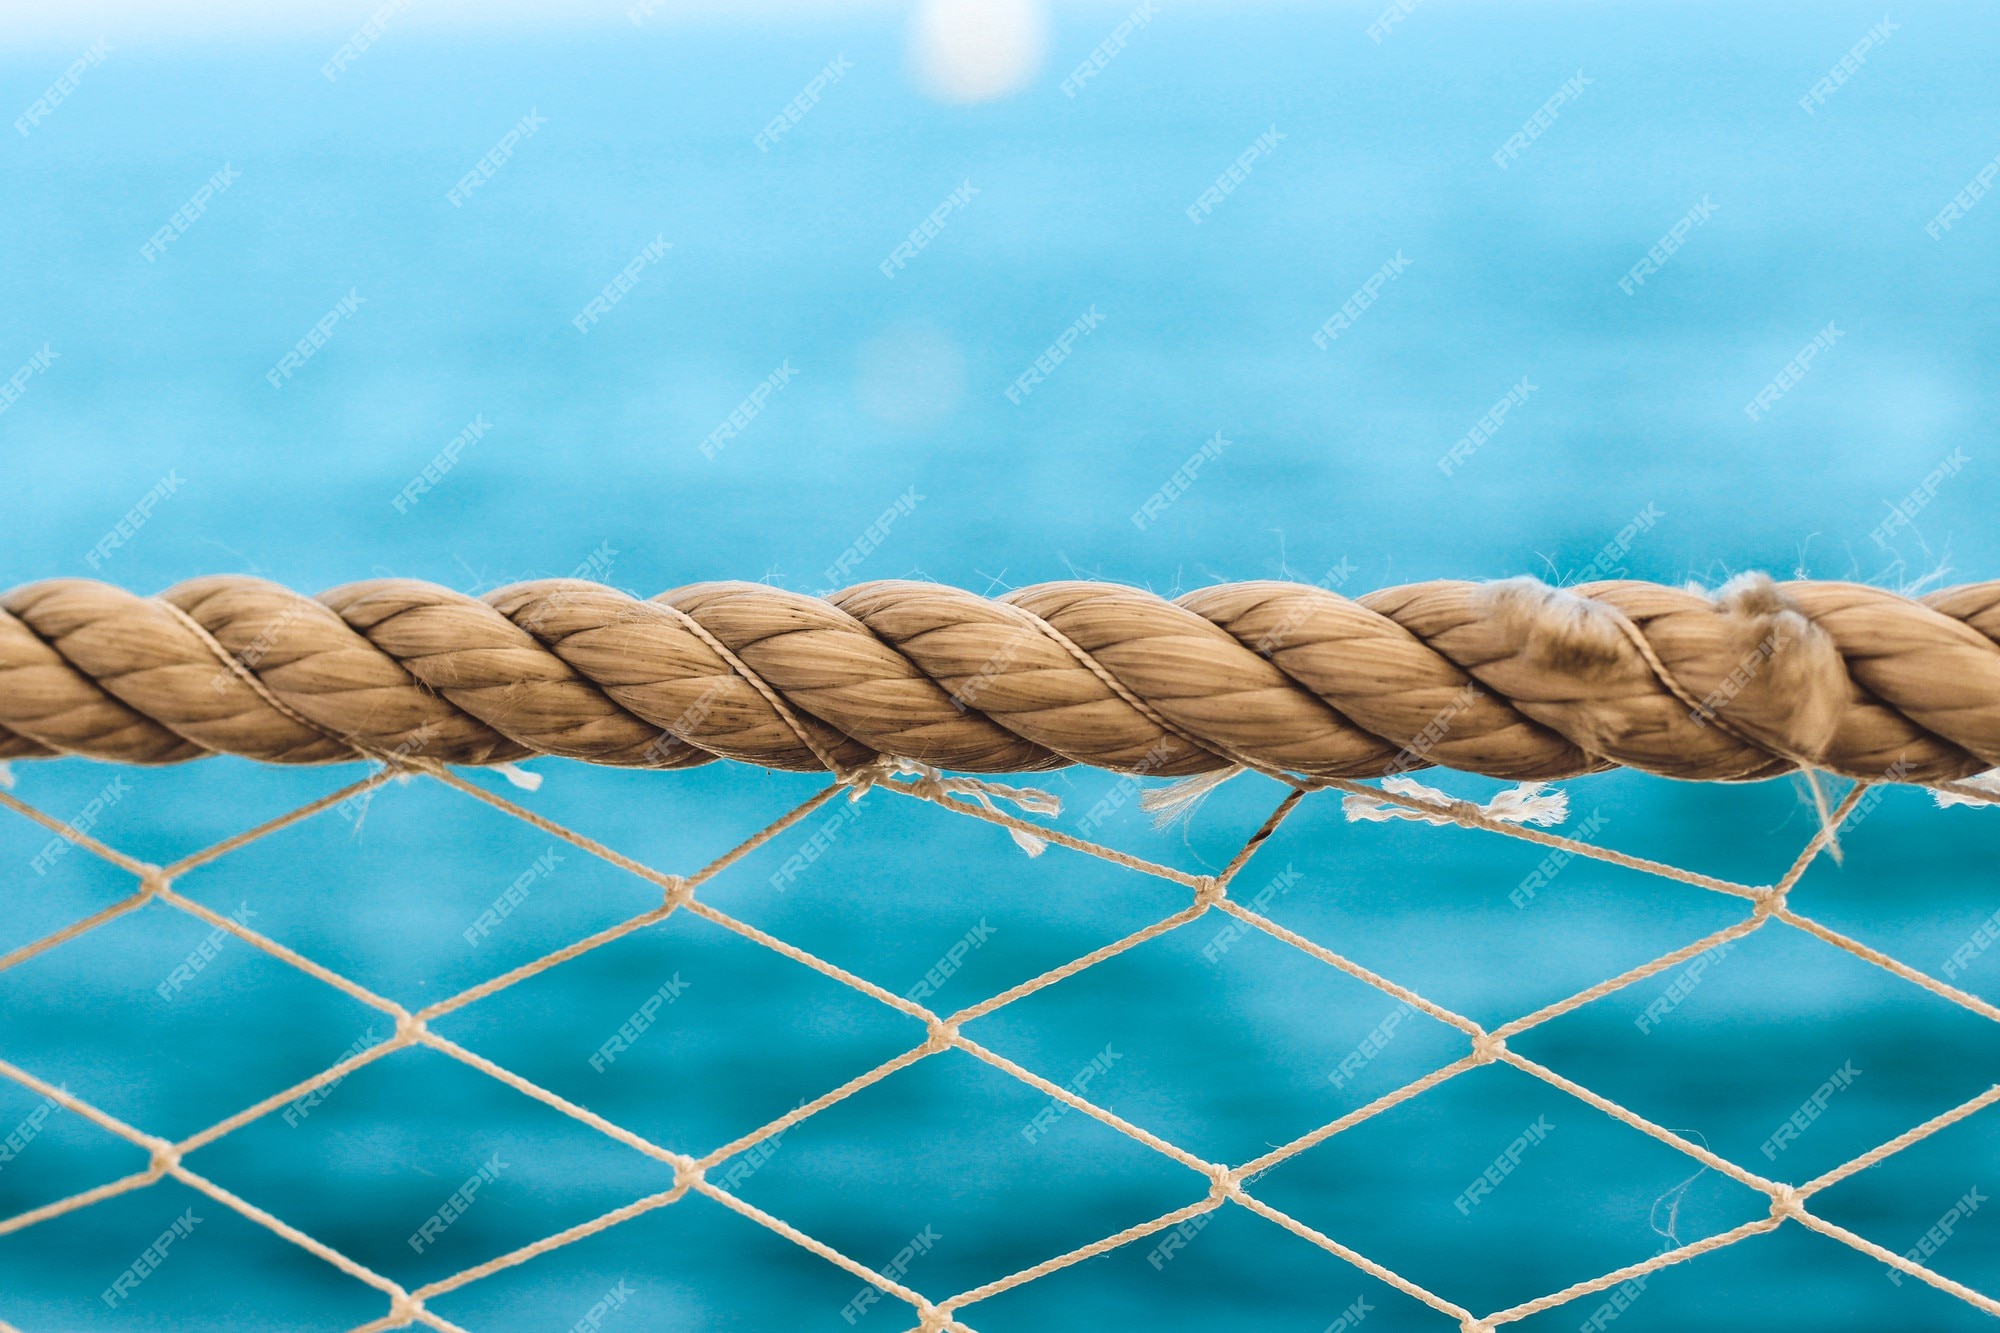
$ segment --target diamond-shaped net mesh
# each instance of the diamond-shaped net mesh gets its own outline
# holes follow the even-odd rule
[[[0,1074],[149,1153],[148,1168],[0,1221],[3,1236],[172,1177],[381,1293],[385,1311],[355,1332],[421,1325],[445,1331],[460,1327],[431,1309],[429,1301],[699,1193],[907,1304],[917,1331],[971,1330],[981,1301],[1224,1208],[1241,1208],[1321,1248],[1473,1330],[1492,1330],[1790,1224],[1817,1231],[1990,1314],[2000,1314],[1999,1301],[1814,1213],[1813,1196],[1999,1101],[1998,1085],[1799,1185],[1769,1179],[1509,1048],[1509,1039],[1755,932],[1780,927],[1802,932],[1991,1021],[2000,1009],[1790,908],[1786,897],[1871,790],[1865,783],[1850,789],[1781,876],[1767,886],[1735,883],[1522,825],[1525,795],[1519,790],[1481,806],[1402,781],[1380,788],[1333,780],[1299,781],[1218,873],[1195,875],[1016,818],[994,806],[992,785],[955,783],[910,766],[830,785],[703,868],[680,874],[649,866],[433,765],[410,779],[439,782],[649,882],[662,892],[659,905],[414,1012],[174,888],[176,878],[400,777],[389,768],[167,865],[147,864],[0,791],[0,804],[136,878],[135,890],[117,902],[0,957],[4,971],[151,904],[184,912],[386,1015],[394,1034],[177,1142],[157,1137],[1,1058]],[[1477,1067],[1501,1061],[1769,1198],[1768,1215],[1503,1309],[1474,1312],[1260,1199],[1251,1186],[1264,1171]],[[1459,1031],[1466,1053],[1381,1097],[1245,1162],[1208,1161],[981,1044],[966,1025],[1213,912],[1287,945]],[[940,1298],[926,1295],[747,1202],[707,1173],[900,1070],[955,1048],[1188,1169],[1195,1198],[1179,1208],[976,1287]],[[431,1022],[677,914],[685,913],[768,949],[926,1024],[925,1041],[697,1157],[653,1142],[436,1033]],[[1268,918],[1229,894],[1239,871],[1304,801],[1337,799],[1326,788],[1344,792],[1351,818],[1395,816],[1475,828],[1668,879],[1740,901],[1740,920],[1560,1000],[1490,1029]],[[408,1289],[205,1176],[191,1164],[202,1148],[395,1052],[415,1045],[449,1057],[674,1170],[674,1186],[435,1281]],[[961,1010],[940,1014],[705,902],[700,890],[713,876],[840,796],[858,798],[870,788],[1002,826],[1032,849],[1048,841],[1173,884],[1187,896],[1181,908],[1123,937]]]

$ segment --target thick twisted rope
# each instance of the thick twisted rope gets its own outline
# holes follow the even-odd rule
[[[883,580],[815,598],[752,582],[694,584],[647,600],[575,579],[519,583],[476,598],[420,581],[375,579],[307,597],[261,579],[225,575],[191,580],[149,599],[91,580],[52,580],[0,596],[0,758],[69,754],[156,765],[225,752],[275,763],[324,763],[365,756],[391,763],[486,765],[546,754],[630,767],[683,768],[723,757],[781,769],[856,772],[886,756],[974,773],[1029,772],[1072,764],[1173,777],[1247,768],[1321,778],[1360,779],[1437,765],[1514,780],[1563,778],[1619,765],[1688,780],[1750,781],[1808,767],[1865,779],[1945,784],[2000,766],[2000,581],[1911,598],[1851,582],[1777,582],[1749,574],[1712,593],[1622,580],[1557,589],[1529,580],[1418,583],[1350,599],[1319,587],[1270,581],[1214,586],[1171,600],[1118,584],[1040,584],[992,600],[938,584]]]
[[[1914,780],[1989,761],[1978,728],[1995,694],[1984,674],[1996,584],[1941,594],[1922,605],[1863,588],[1741,582],[1708,599],[1630,583],[1556,592],[1531,583],[1404,588],[1353,604],[1290,584],[1211,589],[1173,604],[1097,584],[1031,589],[995,604],[925,585],[873,584],[824,603],[746,584],[691,589],[645,604],[588,584],[526,585],[479,602],[421,584],[375,584],[306,599],[255,580],[209,579],[145,600],[91,583],[41,584],[0,600],[0,715],[21,714],[10,750],[168,763],[221,749],[292,763],[365,756],[412,768],[664,890],[645,911],[414,1011],[175,890],[178,877],[388,782],[387,768],[162,867],[139,860],[0,791],[0,803],[137,878],[128,897],[0,956],[1,973],[153,903],[182,911],[391,1019],[395,1034],[176,1143],[142,1131],[36,1074],[0,1059],[0,1080],[22,1086],[148,1153],[149,1167],[0,1220],[5,1235],[173,1178],[386,1296],[389,1310],[354,1333],[420,1325],[464,1333],[426,1302],[698,1193],[910,1305],[923,1333],[967,1333],[966,1308],[1124,1245],[1239,1205],[1479,1333],[1618,1287],[1589,1323],[1615,1317],[1631,1282],[1794,1221],[1994,1315],[2000,1302],[1815,1214],[1813,1196],[2000,1102],[1993,1086],[1801,1185],[1768,1179],[1508,1048],[1508,1040],[1777,922],[1793,927],[1989,1020],[2000,1008],[1792,910],[1785,897],[1874,796],[1855,784],[1774,884],[1738,884],[1517,825],[1544,798],[1519,788],[1479,807],[1406,782],[1365,789],[1340,776],[1299,781],[1219,872],[1196,875],[1014,819],[980,796],[1034,797],[895,757],[916,743],[987,744],[997,730],[1045,765],[1077,759],[1140,772],[1219,774],[1278,761],[1302,770],[1341,752],[1315,733],[1284,732],[1302,714],[1398,750],[1378,773],[1462,755],[1577,754],[1563,774],[1678,752],[1643,726],[1675,726],[1672,698],[1693,725],[1758,751],[1740,777],[1856,754],[1877,764],[1910,733],[1947,760],[1926,774],[1906,747],[1881,775]],[[1771,1199],[1768,1215],[1482,1317],[1285,1213],[1248,1189],[1265,1171],[1477,1067],[1503,1062]],[[1297,949],[1461,1032],[1472,1051],[1241,1165],[1208,1161],[980,1044],[969,1024],[1212,913]],[[937,1302],[738,1197],[722,1163],[773,1148],[788,1129],[913,1064],[957,1050],[1195,1172],[1206,1197]],[[1393,808],[1434,823],[1458,822],[1748,900],[1748,917],[1491,1030],[1261,914],[1273,887],[1239,900],[1231,881],[1318,785],[1344,788],[1369,819]],[[679,913],[691,914],[924,1023],[926,1040],[697,1158],[657,1144],[430,1030],[429,1023]],[[421,1044],[674,1169],[675,1185],[410,1290],[190,1168],[191,1154],[393,1052]],[[950,1014],[934,1010],[734,917],[696,894],[702,884],[836,799],[876,784],[1190,888],[1194,901],[1116,940]],[[756,761],[832,769],[842,777],[690,875],[666,874],[510,801],[444,767],[548,752],[660,766],[705,762],[728,743]],[[1398,692],[1423,687],[1446,700],[1419,730],[1376,731],[1368,720],[1411,712]],[[1041,743],[1041,735],[1135,744],[1148,733],[1161,739],[1122,764]],[[1742,658],[1715,678],[1717,633]],[[655,734],[634,759],[628,715]],[[955,716],[932,719],[929,691],[943,690]],[[1491,718],[1480,750],[1460,722]],[[671,727],[655,718],[699,687]]]

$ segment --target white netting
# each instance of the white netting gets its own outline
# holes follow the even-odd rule
[[[886,763],[819,792],[704,868],[685,876],[660,872],[437,767],[414,779],[440,782],[659,887],[660,905],[414,1012],[174,890],[175,878],[391,780],[387,769],[166,866],[151,866],[0,791],[0,803],[137,878],[133,894],[0,958],[3,971],[151,903],[165,904],[229,934],[387,1016],[395,1034],[176,1143],[150,1135],[1,1058],[0,1074],[150,1153],[149,1168],[0,1221],[2,1236],[172,1177],[382,1293],[387,1309],[354,1333],[422,1324],[441,1331],[458,1329],[426,1302],[698,1192],[908,1304],[921,1333],[971,1333],[963,1312],[1000,1293],[1227,1206],[1243,1207],[1475,1330],[1489,1331],[1793,1222],[1833,1238],[1990,1314],[2000,1315],[2000,1302],[1811,1212],[1812,1196],[2000,1100],[1999,1085],[1800,1185],[1769,1180],[1508,1048],[1508,1039],[1775,923],[1803,932],[1991,1021],[2000,1009],[1790,909],[1786,897],[1870,789],[1853,787],[1775,884],[1741,885],[1522,825],[1561,816],[1554,794],[1520,788],[1483,805],[1452,799],[1402,778],[1374,787],[1334,780],[1298,784],[1216,875],[1193,875],[1007,815],[990,798],[1024,793],[940,777],[918,766]],[[1502,1061],[1770,1198],[1769,1215],[1504,1309],[1478,1314],[1329,1237],[1255,1196],[1246,1186],[1262,1172],[1468,1071]],[[1214,911],[1285,943],[1462,1032],[1466,1054],[1249,1162],[1206,1161],[967,1037],[963,1026]],[[962,1051],[1189,1169],[1201,1193],[1187,1205],[980,1286],[935,1300],[833,1248],[710,1181],[705,1173],[902,1069],[951,1048]],[[683,911],[782,955],[926,1024],[926,1041],[696,1158],[660,1146],[431,1031],[429,1023],[675,914]],[[1299,806],[1317,787],[1338,789],[1353,819],[1404,817],[1483,829],[1740,899],[1743,919],[1652,960],[1490,1030],[1230,899],[1228,887],[1256,851]],[[452,1058],[675,1170],[675,1186],[433,1282],[407,1289],[192,1170],[187,1161],[197,1150],[391,1053],[417,1044]],[[1028,850],[1049,841],[1173,883],[1188,893],[1187,906],[1133,933],[964,1009],[942,1015],[720,910],[697,897],[704,882],[838,796],[863,787],[925,801],[1006,828]]]

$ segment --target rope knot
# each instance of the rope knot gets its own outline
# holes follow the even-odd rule
[[[1508,1052],[1508,1048],[1504,1038],[1483,1032],[1472,1039],[1473,1053],[1481,1064],[1492,1063]]]
[[[692,1158],[678,1158],[675,1162],[675,1188],[682,1190],[691,1189],[705,1180],[705,1168]]]
[[[1017,787],[970,777],[948,776],[935,767],[916,760],[880,755],[876,759],[838,775],[839,782],[850,787],[851,802],[876,785],[885,785],[948,807],[956,804],[950,797],[966,797],[990,814],[1010,818],[995,805],[996,800],[1009,802],[1025,813],[1053,815],[1061,813],[1061,799],[1039,789]],[[1008,834],[1030,857],[1039,856],[1047,847],[1046,841],[1023,829],[1007,823]]]
[[[1478,803],[1460,798],[1451,798],[1446,802],[1445,812],[1460,823],[1470,824],[1472,820],[1484,813],[1483,808]]]
[[[390,1318],[399,1321],[394,1326],[406,1326],[417,1321],[425,1311],[424,1300],[398,1288],[391,1295]]]
[[[849,788],[849,802],[858,802],[863,795],[880,783],[885,783],[904,772],[899,761],[885,755],[880,755],[866,763],[836,774],[838,783]],[[905,786],[905,790],[921,795],[931,794],[926,785],[926,775],[920,771],[923,766],[913,764],[910,771],[911,779]]]
[[[408,1046],[418,1043],[428,1031],[424,1021],[406,1011],[398,1011],[396,1016],[395,1040],[399,1046]]]
[[[1760,921],[1767,919],[1776,911],[1783,907],[1786,901],[1787,891],[1775,888],[1760,890],[1755,897],[1755,905],[1753,911],[1753,918]]]
[[[922,1048],[928,1053],[936,1053],[952,1048],[959,1034],[959,1028],[956,1022],[937,1020],[927,1024],[928,1037]]]
[[[684,906],[693,901],[694,889],[692,882],[682,876],[668,876],[673,883],[663,891],[663,907],[676,908]]]
[[[1489,1322],[1475,1318],[1467,1318],[1460,1323],[1461,1333],[1495,1333],[1495,1326]]]
[[[154,898],[171,885],[171,879],[161,867],[149,865],[143,871],[140,878],[140,894],[149,900]]]
[[[1203,876],[1198,879],[1195,894],[1195,902],[1204,907],[1213,907],[1227,896],[1227,884],[1214,876]]]
[[[1772,1203],[1770,1209],[1770,1215],[1773,1219],[1782,1220],[1788,1217],[1796,1219],[1804,1215],[1804,1206],[1796,1188],[1788,1184],[1778,1184],[1772,1193]]]
[[[149,1174],[158,1177],[166,1174],[181,1163],[181,1154],[172,1143],[162,1139],[152,1138],[147,1140],[147,1145],[150,1154],[149,1163]]]
[[[919,1320],[919,1333],[947,1333],[951,1324],[951,1315],[935,1306],[928,1300],[920,1299],[916,1307]]]
[[[1220,1166],[1214,1166],[1209,1169],[1211,1184],[1208,1197],[1216,1201],[1233,1200],[1240,1203],[1246,1201],[1241,1186],[1241,1178],[1236,1170]]]

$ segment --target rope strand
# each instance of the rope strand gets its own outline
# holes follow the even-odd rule
[[[1687,780],[1738,781],[1817,771],[1977,794],[1967,780],[2000,766],[2000,582],[1949,589],[1918,600],[1859,584],[1773,581],[1754,574],[1711,594],[1623,580],[1560,590],[1531,581],[1421,583],[1350,600],[1322,587],[1280,583],[1224,584],[1171,601],[1117,584],[1040,584],[991,601],[935,584],[878,581],[820,599],[748,582],[692,585],[647,601],[579,580],[549,580],[503,587],[481,600],[409,579],[352,584],[309,599],[253,577],[209,576],[149,598],[83,579],[30,584],[0,596],[0,760],[73,753],[116,762],[169,763],[221,752],[281,763],[327,763],[362,755],[396,767],[505,764],[540,752],[621,766],[671,768],[727,759],[845,775],[887,758],[963,773],[1031,772],[1075,764],[1164,777],[1220,776],[1235,768],[1324,779],[1371,779],[1436,765],[1517,781],[1552,780],[1620,765]],[[1165,798],[1171,808],[1207,788],[1202,783]]]

